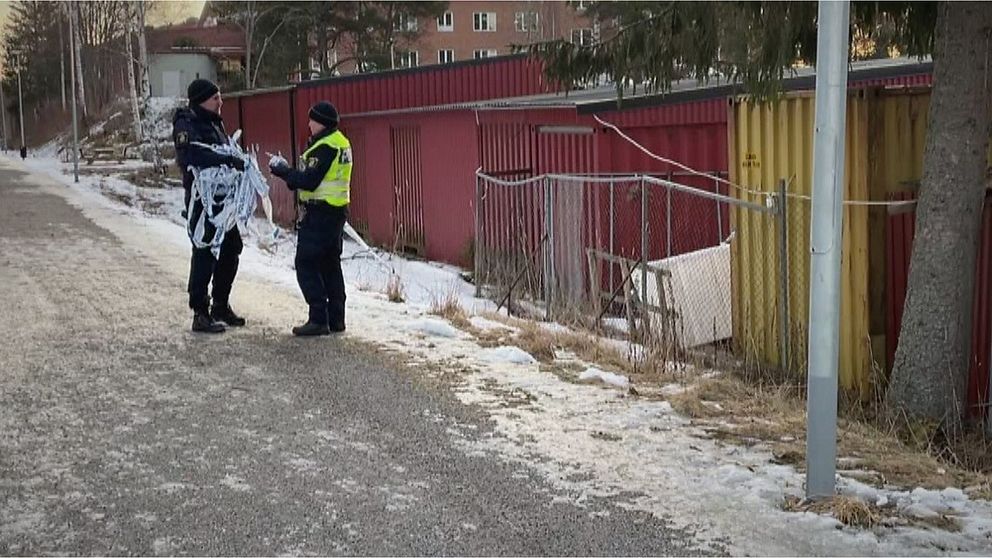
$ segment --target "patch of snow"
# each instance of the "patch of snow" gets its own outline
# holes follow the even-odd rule
[[[498,363],[522,364],[524,365],[537,363],[536,359],[531,355],[525,351],[515,346],[500,346],[502,347],[484,349],[481,351],[480,358],[484,362],[500,364]]]
[[[603,325],[614,329],[621,332],[625,333],[629,331],[629,324],[626,318],[618,318],[604,317],[602,320]]]
[[[558,334],[565,334],[572,333],[572,329],[564,325],[552,322],[538,322],[538,326],[542,329],[551,333]]]
[[[648,357],[648,351],[643,345],[623,340],[607,338],[603,338],[599,341],[604,345],[624,355],[629,356],[634,362],[642,362]]]
[[[479,316],[471,316],[469,319],[470,323],[479,330],[486,331],[504,329],[512,332],[519,331],[518,328]]]
[[[665,385],[660,389],[660,393],[667,396],[677,395],[683,393],[687,392],[687,388],[685,385],[674,383],[670,383]]]
[[[428,335],[449,338],[455,338],[459,336],[460,332],[448,323],[439,319],[425,318],[414,322],[409,325],[411,330],[423,333]]]
[[[610,385],[622,388],[628,388],[630,384],[629,378],[626,376],[618,375],[614,373],[604,371],[594,367],[589,367],[579,375],[579,380],[585,381],[592,380],[598,380]]]

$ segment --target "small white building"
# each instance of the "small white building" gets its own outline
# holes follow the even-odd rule
[[[201,22],[147,29],[146,33],[149,56],[149,78],[152,97],[185,97],[187,86],[195,79],[202,78],[221,83],[227,78],[238,78],[242,70],[245,52],[244,35],[239,27],[229,24],[218,24],[213,18]]]
[[[217,64],[210,55],[202,53],[158,53],[149,55],[149,76],[151,95],[155,97],[181,97],[186,95],[186,88],[193,79],[203,78],[217,82]]]

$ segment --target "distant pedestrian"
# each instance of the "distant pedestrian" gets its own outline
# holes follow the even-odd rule
[[[22,145],[20,149],[20,156],[22,160],[26,159],[27,154],[27,150],[26,146]]]
[[[308,322],[292,329],[293,334],[299,336],[316,336],[345,331],[345,310],[346,294],[341,262],[344,226],[347,220],[350,197],[350,184],[353,162],[350,142],[338,128],[339,114],[330,102],[320,101],[309,110],[310,139],[300,161],[300,170],[293,170],[282,158],[274,158],[269,162],[272,173],[286,182],[287,187],[296,192],[303,214],[298,231],[297,255],[295,260],[298,283],[309,308]]]

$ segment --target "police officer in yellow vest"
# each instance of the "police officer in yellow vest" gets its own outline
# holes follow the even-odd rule
[[[350,142],[337,128],[339,119],[337,111],[331,103],[322,100],[309,110],[309,127],[311,135],[307,148],[302,155],[299,170],[294,170],[283,162],[270,160],[270,168],[273,174],[285,181],[288,187],[296,192],[303,215],[298,230],[297,254],[295,261],[298,282],[304,297],[309,306],[309,316],[306,324],[293,328],[294,335],[301,336],[327,335],[345,330],[345,288],[340,258],[342,252],[343,230],[347,217],[352,166],[352,153]]]

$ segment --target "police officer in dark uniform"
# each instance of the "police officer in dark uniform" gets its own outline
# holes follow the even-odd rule
[[[176,110],[173,122],[173,135],[177,163],[182,173],[185,196],[184,214],[188,211],[194,177],[189,166],[201,169],[225,165],[244,171],[244,162],[236,157],[220,155],[193,142],[215,145],[228,144],[228,139],[220,114],[222,100],[218,86],[207,79],[196,79],[187,88],[189,107]],[[192,331],[218,333],[225,331],[226,326],[245,326],[245,320],[234,313],[229,304],[229,298],[243,246],[238,229],[234,227],[225,234],[218,259],[214,257],[210,249],[193,246],[188,286],[189,306],[194,312]],[[197,223],[203,211],[203,204],[197,199],[187,218],[189,223]],[[207,218],[205,241],[209,241],[217,231]],[[211,308],[207,289],[213,279],[213,304]],[[223,206],[214,205],[215,215]]]
[[[297,256],[295,260],[298,283],[309,308],[308,322],[293,328],[293,334],[299,336],[316,336],[345,331],[345,307],[346,295],[341,263],[344,230],[350,199],[350,182],[352,167],[352,152],[350,142],[338,129],[338,112],[331,103],[322,100],[309,110],[309,127],[311,134],[308,145],[301,158],[301,170],[294,170],[283,162],[270,161],[270,168],[273,174],[286,182],[288,188],[295,191],[303,214],[298,230]]]

